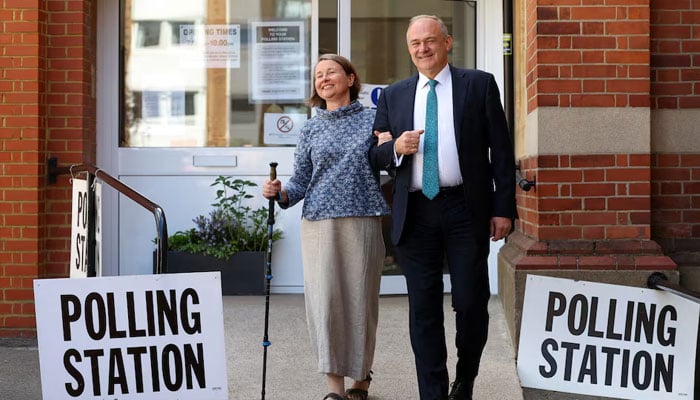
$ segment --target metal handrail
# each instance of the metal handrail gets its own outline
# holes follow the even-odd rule
[[[93,165],[89,164],[80,164],[69,166],[58,166],[56,157],[48,159],[48,179],[49,183],[55,183],[57,175],[86,172],[100,179],[122,194],[149,211],[154,215],[156,226],[156,259],[153,272],[155,274],[159,274],[167,272],[167,254],[168,242],[167,225],[164,211],[159,205],[153,202],[122,182]]]
[[[666,276],[666,275],[660,272],[654,272],[647,278],[647,286],[652,289],[657,289],[666,291],[684,298],[693,302],[700,303],[700,293],[687,289],[675,284],[671,283]]]

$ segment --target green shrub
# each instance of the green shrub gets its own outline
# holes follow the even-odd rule
[[[220,176],[209,186],[219,186],[216,192],[216,201],[211,204],[214,208],[207,216],[200,215],[192,220],[197,227],[177,232],[168,238],[168,250],[207,255],[222,259],[228,259],[234,254],[244,251],[263,251],[267,249],[269,231],[268,220],[268,208],[264,207],[254,208],[244,204],[245,201],[254,197],[247,190],[258,185],[251,181]],[[275,229],[272,236],[273,241],[280,239],[282,235],[281,230]]]

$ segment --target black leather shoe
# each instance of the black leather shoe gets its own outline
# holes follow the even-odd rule
[[[461,379],[457,378],[451,385],[452,387],[447,400],[472,400],[474,381],[473,379]]]

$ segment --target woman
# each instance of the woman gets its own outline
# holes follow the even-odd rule
[[[346,58],[331,53],[320,56],[314,71],[313,93],[308,104],[318,108],[318,113],[303,126],[296,149],[293,174],[284,188],[279,180],[265,181],[262,194],[267,198],[277,198],[281,208],[289,208],[304,199],[301,227],[302,257],[304,269],[305,299],[308,329],[317,356],[319,372],[326,374],[329,392],[323,399],[338,400],[367,400],[370,379],[370,368],[373,362],[378,314],[378,302],[381,273],[385,251],[381,228],[381,216],[390,214],[378,184],[378,172],[370,169],[367,153],[373,138],[371,133],[375,112],[361,106],[358,99],[361,84],[354,67]],[[381,143],[390,139],[392,135],[375,133]],[[345,376],[354,379],[352,386],[345,392]]]

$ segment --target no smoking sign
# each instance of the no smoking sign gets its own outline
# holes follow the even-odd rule
[[[303,113],[265,113],[264,118],[264,144],[275,144],[279,145],[283,144],[296,145],[302,128],[307,119],[307,114]]]
[[[289,116],[285,115],[277,119],[277,128],[280,132],[284,133],[288,133],[292,131],[294,127],[294,121]]]

